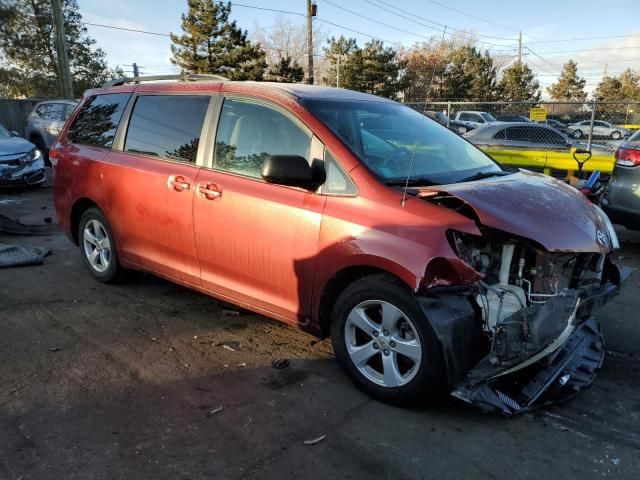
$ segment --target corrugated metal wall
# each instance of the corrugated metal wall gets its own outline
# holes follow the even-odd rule
[[[43,100],[31,99],[0,99],[0,123],[10,130],[16,130],[22,137],[24,134],[24,128],[27,117],[37,103]]]

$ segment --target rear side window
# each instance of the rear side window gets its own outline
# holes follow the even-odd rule
[[[42,104],[37,107],[36,110],[37,115],[41,117],[44,117],[49,106],[49,104]]]
[[[116,130],[126,104],[131,94],[127,93],[114,94],[96,95],[91,97],[84,103],[69,129],[68,134],[68,140],[72,143],[108,148],[112,146],[113,141]]]
[[[52,120],[63,120],[64,110],[64,104],[60,103],[53,103],[49,105],[49,109],[43,117]]]
[[[164,95],[141,95],[137,99],[132,111],[126,136],[124,150],[128,152],[137,153],[191,163],[195,163],[204,119],[210,100],[210,96]]]
[[[506,139],[513,141],[531,141],[531,132],[529,128],[525,127],[511,127],[506,129]]]
[[[223,105],[216,136],[214,160],[214,168],[228,171],[257,178],[261,177],[262,164],[268,155],[299,155],[308,160],[311,146],[311,136],[291,119],[276,109],[249,100],[231,99],[226,99]]]
[[[503,140],[507,139],[506,138],[506,129],[502,129],[495,133],[492,139]]]

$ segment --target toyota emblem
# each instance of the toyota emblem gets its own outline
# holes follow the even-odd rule
[[[601,230],[597,230],[596,235],[596,236],[598,243],[604,247],[607,247],[609,242],[606,233],[602,232]]]

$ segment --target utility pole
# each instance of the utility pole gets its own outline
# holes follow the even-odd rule
[[[134,61],[132,65],[133,70],[133,74],[134,78],[136,78],[140,76],[139,73],[139,69],[136,63]]]
[[[310,0],[307,0],[307,44],[308,66],[308,71],[307,84],[314,84],[313,61],[313,40],[312,21],[312,17],[317,16],[317,5]]]
[[[519,34],[518,53],[518,62],[521,66],[522,62],[522,33],[520,30]]]
[[[607,73],[608,65],[609,64],[605,63],[603,76],[603,80],[604,82],[607,76]]]
[[[58,65],[58,71],[62,95],[65,98],[70,99],[74,98],[66,46],[66,39],[64,29],[64,21],[62,7],[62,0],[51,0],[51,3],[56,36],[56,42]]]

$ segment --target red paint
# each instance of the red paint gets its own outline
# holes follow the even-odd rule
[[[415,291],[433,286],[469,283],[480,279],[479,275],[455,256],[444,234],[448,228],[480,235],[474,220],[411,195],[405,205],[401,207],[401,193],[379,183],[334,135],[295,101],[294,97],[269,84],[245,82],[214,83],[184,82],[164,84],[141,84],[90,91],[86,95],[131,91],[240,94],[259,97],[287,110],[300,119],[334,155],[358,187],[357,197],[326,196],[192,165],[163,161],[146,156],[69,144],[65,128],[50,154],[57,159],[54,195],[59,222],[71,236],[72,210],[76,202],[90,200],[103,211],[112,225],[121,262],[125,267],[142,269],[272,317],[319,332],[321,300],[328,283],[343,269],[354,267],[372,267],[395,275]],[[592,248],[595,235],[587,242],[584,238],[592,233],[594,216],[572,199],[571,208],[578,208],[570,228],[549,232],[540,226],[550,210],[558,208],[551,191],[560,187],[544,180],[526,177],[511,185],[505,178],[432,189],[445,190],[471,203],[484,224],[533,239],[551,249],[580,250]],[[549,195],[548,199],[522,211],[517,196],[522,184],[531,188],[531,195]]]

